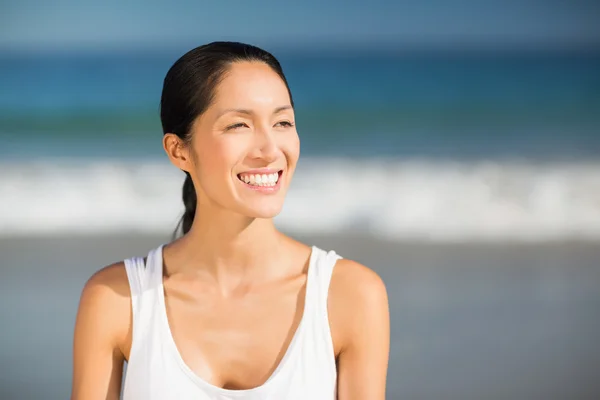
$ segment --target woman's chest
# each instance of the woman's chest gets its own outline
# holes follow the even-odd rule
[[[277,290],[259,292],[237,298],[223,299],[216,296],[211,296],[209,291],[197,291],[206,294],[192,296],[184,292],[166,289],[166,313],[168,321],[168,331],[171,335],[177,352],[187,367],[196,375],[216,386],[228,389],[246,389],[260,386],[273,374],[284,358],[302,321],[304,301],[301,291],[302,280]]]
[[[336,381],[335,370],[328,369],[328,364],[323,362],[313,363],[300,351],[268,382],[254,388],[243,390],[224,389],[209,383],[185,370],[168,352],[155,344],[146,346],[136,346],[131,362],[126,371],[123,400],[187,399],[202,400],[245,400],[316,399],[331,400],[335,399]]]

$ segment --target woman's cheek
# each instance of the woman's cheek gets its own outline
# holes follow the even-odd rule
[[[293,159],[289,161],[295,162],[298,158],[300,153],[300,142],[299,138],[298,133],[285,137],[280,146],[285,153],[287,153],[287,157]]]

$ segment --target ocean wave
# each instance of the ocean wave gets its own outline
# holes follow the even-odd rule
[[[392,239],[438,241],[489,241],[502,240],[535,241],[580,239],[600,240],[600,162],[533,163],[513,161],[462,162],[458,161],[304,158],[298,167],[283,210],[275,220],[280,228],[300,233],[364,233]],[[180,193],[184,175],[167,162],[152,160],[96,160],[88,161],[59,159],[23,163],[15,162],[0,164],[0,235],[21,234],[141,232],[169,233],[173,231],[182,212]]]

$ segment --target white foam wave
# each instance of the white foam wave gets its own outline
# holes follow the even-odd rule
[[[539,164],[510,162],[454,162],[379,160],[358,161],[347,159],[303,158],[295,176],[283,210],[276,220],[281,228],[304,233],[364,232],[389,238],[446,241],[499,240],[554,240],[585,239],[600,240],[600,162]],[[129,231],[171,233],[182,212],[180,196],[183,174],[167,162],[151,161],[84,161],[50,160],[25,164],[13,163],[0,164],[0,235],[37,233],[82,232],[90,233]]]

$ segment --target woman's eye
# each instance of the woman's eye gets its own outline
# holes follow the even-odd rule
[[[238,123],[234,124],[227,126],[226,130],[232,130],[240,128],[247,126],[245,123]]]
[[[289,121],[281,121],[277,123],[276,126],[287,127],[292,127],[293,125],[294,124]]]

